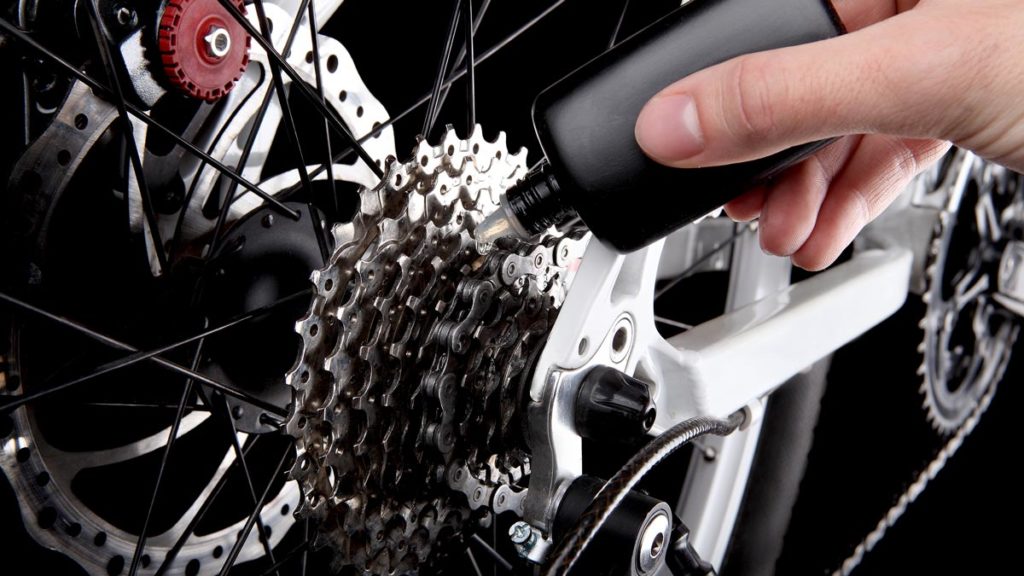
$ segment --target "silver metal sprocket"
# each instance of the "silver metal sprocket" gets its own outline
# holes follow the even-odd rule
[[[1009,315],[1000,314],[1000,306],[991,296],[996,290],[999,259],[1006,241],[1006,226],[1019,212],[1020,194],[1017,189],[1021,176],[997,165],[983,161],[964,151],[957,151],[947,174],[955,180],[949,199],[936,224],[926,266],[927,287],[922,297],[927,309],[920,325],[925,335],[921,344],[922,363],[919,372],[923,379],[920,389],[928,419],[938,433],[946,435],[956,432],[975,409],[987,390],[1001,379],[1013,350],[1018,327]]]
[[[488,143],[478,126],[465,141],[449,130],[438,147],[421,140],[408,164],[389,160],[381,185],[360,190],[360,210],[351,223],[335,227],[336,249],[328,265],[311,276],[317,292],[309,313],[296,326],[303,339],[303,354],[286,380],[295,390],[294,408],[286,429],[296,438],[299,455],[291,473],[304,492],[299,513],[319,519],[318,544],[335,548],[339,565],[353,566],[362,574],[412,573],[438,559],[446,543],[475,524],[491,522],[490,511],[518,511],[530,465],[518,431],[519,385],[530,351],[542,343],[563,297],[568,271],[569,240],[551,239],[538,245],[512,242],[480,257],[470,231],[498,205],[499,195],[526,173],[525,151],[508,155],[502,135]]]

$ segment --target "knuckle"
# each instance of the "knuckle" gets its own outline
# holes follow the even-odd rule
[[[733,135],[742,140],[752,140],[771,136],[777,132],[776,116],[777,112],[773,97],[772,83],[779,80],[772,80],[771,67],[768,60],[758,55],[751,55],[737,59],[732,67],[731,80],[731,109],[729,128]]]

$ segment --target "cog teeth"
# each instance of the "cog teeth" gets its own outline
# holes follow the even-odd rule
[[[926,367],[924,363],[920,364],[916,370],[916,374],[920,376],[924,376],[926,373]]]

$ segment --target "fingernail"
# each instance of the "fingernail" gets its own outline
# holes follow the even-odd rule
[[[643,109],[638,119],[635,132],[637,141],[643,150],[654,159],[664,162],[684,160],[699,154],[704,148],[704,141],[695,100],[688,93],[655,97]]]

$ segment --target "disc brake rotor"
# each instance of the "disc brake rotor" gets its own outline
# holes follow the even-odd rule
[[[80,498],[72,488],[82,474],[159,456],[171,429],[158,427],[121,444],[80,452],[50,444],[36,421],[36,410],[21,407],[12,414],[10,434],[5,437],[0,465],[16,492],[26,528],[37,542],[70,556],[91,573],[116,572],[131,559],[139,536],[129,527],[109,521],[109,514],[95,509],[95,501]],[[273,195],[300,183],[295,165],[278,174],[264,172],[276,133],[283,128],[281,105],[274,96],[260,123],[252,120],[272,85],[265,51],[253,45],[250,64],[231,91],[221,97],[216,107],[200,106],[184,137],[231,169],[240,164],[242,175]],[[25,213],[33,218],[23,232],[26,238],[44,235],[51,224],[51,215],[34,213],[44,196],[53,211],[78,167],[98,143],[106,145],[103,134],[116,117],[116,109],[84,88],[74,91],[52,126],[33,144],[14,169],[11,180],[16,190],[39,192],[26,198]],[[179,223],[176,208],[157,215],[162,238],[171,239],[179,227],[182,243],[206,242],[217,218],[203,212],[212,199],[223,198],[232,185],[210,166],[179,147],[161,146],[146,125],[133,118],[134,135],[141,148],[148,183],[177,178],[188,192]],[[345,48],[335,39],[318,34],[320,61],[314,63],[307,14],[302,16],[287,60],[305,82],[316,87],[316,65],[320,65],[325,100],[354,134],[365,134],[389,119],[386,111],[366,88]],[[221,555],[235,544],[245,518],[192,534],[169,563],[165,574],[211,574],[220,569]],[[189,519],[230,469],[235,455],[229,450],[209,466],[193,502],[185,506],[181,519],[160,533],[149,536],[138,574],[154,574]],[[280,541],[294,521],[291,512],[299,506],[299,489],[290,481],[270,496],[260,516],[272,546]],[[135,174],[130,170],[126,193],[131,230],[143,233],[154,272],[167,273],[157,268]],[[264,4],[273,28],[273,44],[282,50],[300,3],[284,0]],[[337,181],[366,185],[376,181],[368,165],[338,163],[330,172]],[[177,437],[181,443],[211,426],[210,413],[199,410],[185,416]],[[14,348],[5,355],[4,392],[26,391],[20,379],[19,353]],[[228,222],[236,221],[264,204],[256,195],[239,190],[229,213]],[[380,162],[394,153],[393,132],[388,127],[364,146]],[[252,560],[265,554],[255,529],[242,547],[237,562]],[[318,22],[325,22],[341,2],[317,2]],[[252,129],[257,131],[251,150],[243,163],[243,145]],[[30,260],[27,277],[29,283],[43,281]],[[245,444],[248,435],[239,433],[239,442]]]

